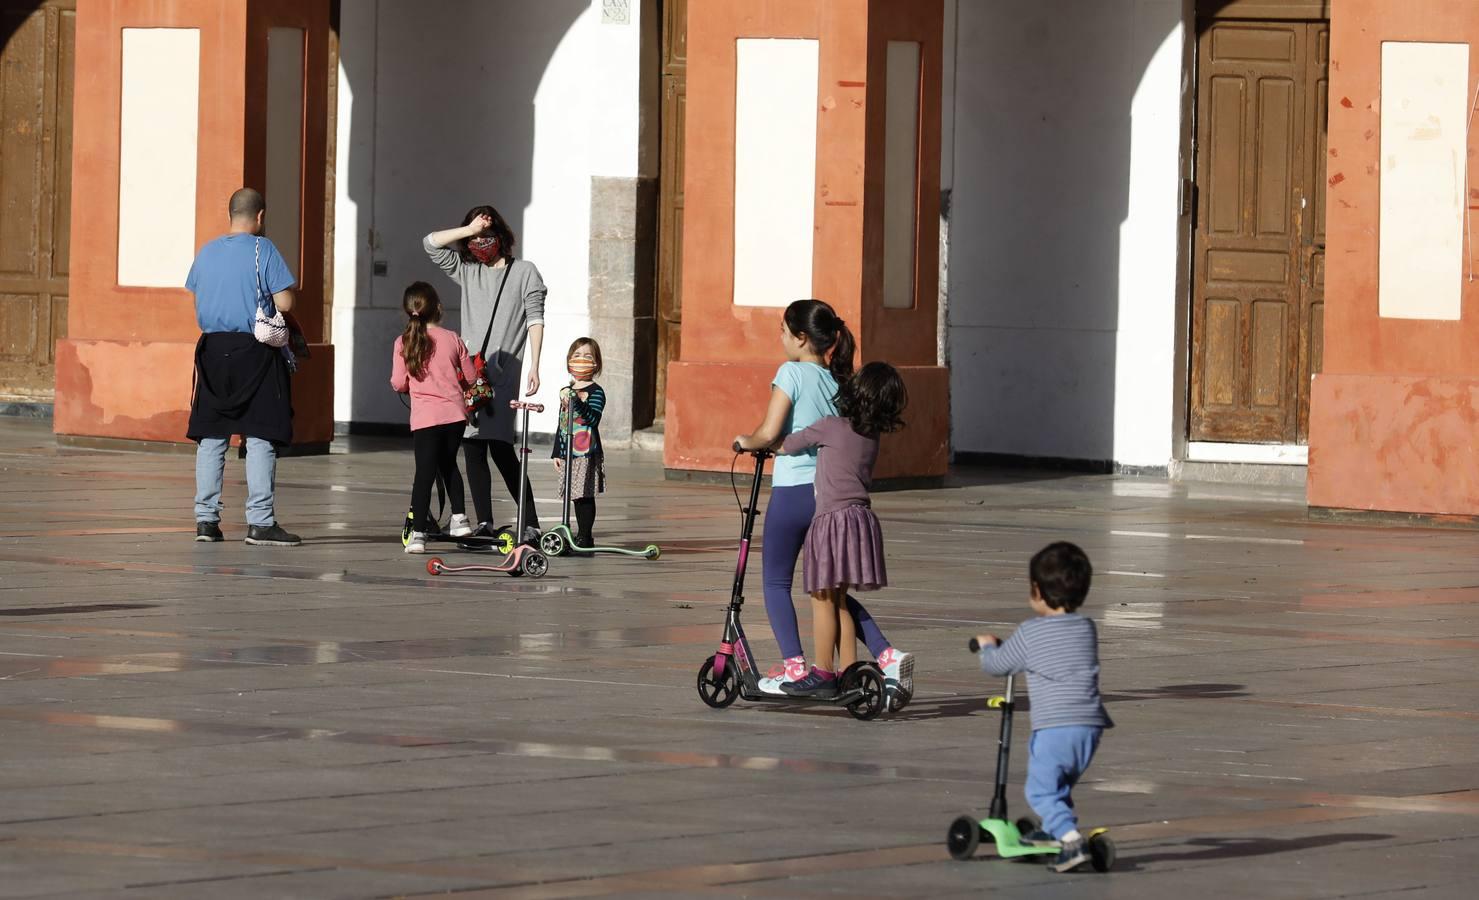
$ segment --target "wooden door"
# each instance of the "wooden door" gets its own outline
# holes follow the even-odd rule
[[[686,106],[686,36],[688,0],[663,0],[661,145],[659,199],[660,207],[657,280],[658,345],[656,383],[656,416],[663,419],[668,364],[680,358],[682,242],[684,202],[684,129]]]
[[[0,37],[5,38],[0,60],[0,167],[0,398],[49,403],[53,395],[55,342],[66,336],[70,230],[72,109],[75,36],[75,0],[22,1],[0,0]]]
[[[1324,113],[1327,100],[1328,23],[1220,21],[1207,26],[1199,37],[1196,162],[1197,206],[1193,283],[1190,436],[1194,441],[1293,443],[1307,436],[1309,373],[1319,370],[1323,275],[1324,207]]]

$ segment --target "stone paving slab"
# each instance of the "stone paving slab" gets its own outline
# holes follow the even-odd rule
[[[717,642],[732,573],[738,510],[728,485],[667,481],[654,457],[613,452],[597,530],[614,541],[663,545],[662,560],[556,559],[547,578],[433,577],[396,540],[411,466],[408,440],[348,440],[326,456],[281,461],[279,516],[309,540],[299,549],[243,546],[241,463],[228,461],[226,544],[193,544],[189,456],[59,449],[42,422],[0,421],[0,897],[657,897],[968,897],[990,892],[1038,897],[1470,897],[1479,854],[1479,533],[1309,520],[1298,490],[1261,486],[1172,484],[1159,479],[960,470],[944,489],[877,494],[895,585],[865,599],[894,643],[918,654],[918,697],[902,715],[864,724],[833,708],[745,704],[709,711],[692,690],[696,667]],[[1083,544],[1097,567],[1088,612],[1100,625],[1106,703],[1117,722],[1075,796],[1087,823],[1111,826],[1121,857],[1115,873],[1060,875],[983,852],[969,864],[945,857],[944,827],[961,812],[985,813],[998,717],[983,702],[1001,683],[982,678],[962,644],[978,630],[1008,631],[1026,617],[1026,559],[1059,537]],[[762,665],[775,659],[753,564],[745,619]],[[1011,772],[1013,813],[1028,812],[1021,796],[1027,725],[1020,721]],[[552,469],[540,458],[533,474],[542,517],[557,517]]]

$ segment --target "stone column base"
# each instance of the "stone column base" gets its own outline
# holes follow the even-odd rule
[[[186,442],[196,344],[179,342],[140,342],[64,339],[56,344],[56,389],[53,425],[58,436],[161,442]],[[299,369],[293,377],[294,445],[325,445],[333,439],[333,344],[312,344],[310,357],[299,361]]]
[[[1479,379],[1446,377],[1321,374],[1315,377],[1312,389],[1307,499],[1311,507],[1460,516],[1479,516]]]

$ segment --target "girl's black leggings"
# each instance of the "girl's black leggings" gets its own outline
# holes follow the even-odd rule
[[[500,473],[512,499],[518,499],[519,464],[517,451],[511,442],[469,439],[463,443],[469,486],[478,523],[494,523],[492,512],[492,480],[488,460],[490,456]],[[523,485],[525,509],[525,527],[539,527],[531,486],[526,477]]]
[[[415,466],[411,503],[416,531],[428,532],[431,526],[430,501],[433,486],[437,476],[441,476],[447,492],[449,505],[453,514],[463,514],[465,509],[462,477],[457,466],[457,455],[466,423],[459,422],[413,430]]]

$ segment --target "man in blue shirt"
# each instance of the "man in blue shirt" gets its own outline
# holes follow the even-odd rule
[[[275,519],[274,495],[277,448],[291,443],[292,414],[289,372],[283,353],[254,339],[256,310],[288,312],[292,307],[294,277],[278,250],[262,233],[266,202],[258,191],[246,187],[233,193],[229,204],[230,230],[201,248],[189,272],[185,286],[194,294],[197,319],[202,335],[197,345],[194,395],[187,436],[197,442],[195,515],[197,521],[196,542],[222,542],[220,519],[225,456],[232,435],[242,434],[246,445],[248,545],[297,546],[301,538],[284,530]]]

